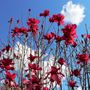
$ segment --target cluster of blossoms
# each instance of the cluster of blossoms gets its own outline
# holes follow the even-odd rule
[[[77,57],[78,60],[79,58],[78,64],[79,62],[82,63],[86,63],[87,64],[89,60],[89,55],[87,54],[78,54]]]
[[[74,24],[70,25],[72,24],[67,24],[62,30],[64,34],[64,37],[63,37],[65,41],[66,45],[70,44],[74,45],[75,44],[74,39],[75,37],[76,39],[76,25]]]
[[[0,60],[0,66],[1,72],[0,70],[1,73],[5,72],[5,77],[6,75],[5,82],[9,87],[16,86],[16,82],[14,80],[16,77],[16,73],[12,73],[9,71],[14,71],[15,70],[14,65],[14,61],[8,57],[2,57],[4,58]]]
[[[13,59],[6,58],[2,58],[4,59],[0,60],[0,68],[4,69],[5,70],[14,70],[14,65],[13,67],[14,64],[12,60]]]
[[[53,30],[49,32],[49,30],[45,32],[44,26],[44,22],[40,27],[40,20],[37,20],[39,19],[29,17],[26,24],[27,24],[27,27],[16,27],[11,31],[12,35],[12,38],[21,40],[22,44],[25,45],[27,44],[29,48],[34,48],[35,52],[33,55],[31,49],[30,49],[27,58],[26,55],[26,50],[28,53],[28,50],[22,47],[22,53],[20,54],[15,52],[14,49],[13,44],[12,46],[9,44],[0,51],[0,74],[4,74],[4,83],[7,87],[6,88],[11,87],[18,88],[14,90],[18,90],[27,90],[53,90],[58,85],[62,90],[62,84],[63,78],[66,78],[67,86],[71,88],[72,90],[76,90],[76,88],[80,85],[82,86],[86,83],[81,83],[82,80],[84,80],[84,75],[89,74],[87,73],[83,74],[83,72],[85,69],[85,67],[88,67],[90,57],[88,51],[83,52],[83,47],[81,52],[80,54],[79,49],[77,45],[78,44],[75,40],[77,39],[76,30],[77,26],[74,24],[65,24],[64,21],[64,16],[61,14],[53,14],[48,20],[51,25],[53,25],[53,24],[58,27],[58,30],[57,31],[53,31]],[[49,10],[45,10],[44,12],[40,13],[40,15],[38,16],[45,18],[45,20],[47,19],[50,14]],[[20,61],[20,66],[19,70],[16,70],[16,65],[15,67],[16,61]],[[90,35],[81,35],[85,38],[83,39],[90,39]],[[51,55],[55,58],[54,59],[48,58],[50,56],[45,54],[47,53]],[[67,73],[65,70],[63,74],[63,67],[67,68],[68,69]],[[47,60],[47,63],[46,62],[44,59],[44,58],[49,59],[51,59],[51,61]],[[13,21],[12,19],[8,22],[10,22],[10,25]],[[23,41],[21,37],[23,36],[27,36],[28,37],[23,37]],[[77,80],[80,79],[80,81],[78,84]],[[17,23],[21,22],[18,19]],[[19,50],[17,50],[19,53],[20,49],[18,45]],[[88,80],[88,78],[90,76],[86,76]],[[45,67],[45,62],[47,65]],[[75,52],[75,53],[72,52],[76,51]],[[42,27],[44,28],[39,28]],[[61,34],[62,32],[62,36]],[[26,60],[26,64],[25,62]]]
[[[18,36],[20,35],[18,34],[27,34],[28,30],[27,28],[21,27],[22,28],[15,27],[13,30],[12,35],[13,37]]]
[[[38,29],[39,20],[38,20],[34,18],[29,18],[27,22],[27,24],[29,28],[28,29],[23,27],[20,28],[16,27],[13,29],[12,36],[14,37],[21,34],[28,34],[28,32],[32,32],[35,37]]]
[[[63,36],[55,35],[57,34],[53,33],[52,32],[45,35],[44,36],[45,39],[48,40],[49,44],[50,42],[53,38],[57,41],[55,42],[59,42],[65,40],[65,44],[68,45],[70,44],[74,46],[77,44],[74,42],[74,40],[77,36],[76,35],[76,25],[72,24],[68,24],[62,29],[63,33]]]
[[[27,24],[29,27],[29,31],[31,31],[32,32],[34,36],[36,36],[38,28],[38,25],[40,21],[34,18],[29,18]]]
[[[65,40],[65,44],[67,45],[70,44],[75,45],[74,38],[78,37],[76,35],[76,27],[78,27],[74,24],[68,24],[63,27],[65,28],[62,28],[62,31],[64,35],[62,36],[60,36],[52,32],[47,34],[43,36],[44,38],[44,39],[48,40],[48,43],[50,43],[50,42],[53,38],[57,41],[56,42],[63,40]],[[13,33],[12,36],[14,36],[18,35],[22,33],[23,34],[27,34],[28,32],[32,32],[32,33],[34,36],[35,38],[37,34],[37,30],[39,29],[38,25],[40,22],[40,21],[34,18],[29,18],[27,22],[27,24],[29,28],[25,28],[23,27],[21,28],[15,27],[12,33]],[[52,23],[55,22],[59,25],[64,25],[64,16],[61,14],[54,14],[50,19],[49,17],[49,21]],[[40,13],[40,16],[46,17],[49,16],[49,12],[50,11],[46,10],[42,13]]]
[[[54,22],[55,22],[59,25],[63,25],[64,23],[64,16],[61,14],[54,14],[50,19],[49,17],[49,21],[53,23]]]

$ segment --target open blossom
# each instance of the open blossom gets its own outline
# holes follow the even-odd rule
[[[65,76],[60,72],[59,73],[59,68],[55,67],[56,66],[51,66],[50,77],[50,81],[53,82],[55,81],[58,85],[59,84],[61,83],[61,78]]]
[[[50,18],[49,19],[50,22],[55,22],[59,25],[63,25],[64,23],[64,16],[61,14],[55,14]]]
[[[44,12],[39,14],[41,15],[39,16],[47,17],[45,16],[49,16],[49,10],[44,10]]]
[[[17,35],[19,35],[19,28],[17,27],[16,26],[13,30],[12,35],[13,37]]]
[[[28,61],[29,59],[32,63],[37,57],[38,59],[38,56],[33,56],[31,53],[29,58],[28,56]]]
[[[55,34],[51,32],[52,33],[49,33],[45,35],[44,34],[44,39],[48,40],[48,43],[50,43],[50,42],[55,36]]]
[[[16,78],[16,74],[15,73],[13,74],[9,72],[6,72],[6,79],[10,81],[12,81]]]
[[[6,70],[5,77],[6,75],[5,83],[11,87],[15,87],[16,86],[16,82],[13,80],[16,78],[16,74],[14,72],[13,74],[7,71]]]
[[[27,28],[21,27],[22,28],[15,27],[12,32],[12,36],[14,37],[19,35],[22,34],[27,34],[28,30]]]
[[[62,37],[58,35],[56,35],[55,38],[56,42],[59,42],[63,40],[63,37]]]
[[[78,27],[74,24],[67,24],[62,30],[64,35],[63,36],[64,41],[65,39],[65,43],[66,45],[70,44],[74,45],[75,41],[74,43],[74,38],[76,38],[77,37],[76,32],[76,27]]]
[[[41,79],[36,76],[37,75],[32,75],[30,78],[30,80],[24,80],[24,84],[26,85],[26,89],[24,90],[41,90],[43,84],[41,83]]]
[[[53,23],[54,22],[54,18],[52,16],[50,19],[49,17],[49,22]]]
[[[27,24],[28,26],[37,25],[41,22],[37,19],[33,18],[29,18]]]
[[[72,75],[76,76],[80,76],[80,70],[76,69],[72,71]]]
[[[59,58],[58,62],[60,65],[64,65],[66,63],[64,59],[63,58]]]
[[[29,31],[33,33],[34,36],[36,36],[38,28],[38,24],[41,22],[37,19],[33,18],[29,18],[27,22],[27,24],[29,27]]]
[[[77,54],[77,58],[79,61],[80,62],[86,63],[87,64],[89,60],[89,55],[87,54]]]
[[[12,60],[13,59],[5,58],[1,60],[0,61],[0,68],[7,70],[14,70],[14,65],[13,67],[14,64]]]
[[[10,45],[5,46],[1,51],[3,52],[6,51],[8,52],[11,48],[12,49]]]
[[[39,65],[34,63],[34,64],[29,63],[28,66],[30,69],[37,70],[42,70],[41,66],[40,68]]]
[[[68,82],[68,85],[71,87],[75,87],[76,86],[76,82],[72,80]]]
[[[21,31],[18,32],[25,34],[27,34],[28,30],[27,28],[23,27],[22,26],[19,30]]]

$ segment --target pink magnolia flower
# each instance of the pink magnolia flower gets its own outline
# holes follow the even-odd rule
[[[76,83],[76,82],[72,80],[68,82],[68,85],[71,87],[75,87]]]
[[[12,60],[13,59],[5,58],[1,60],[0,61],[0,68],[7,70],[14,70],[14,65],[13,67],[14,64]]]
[[[77,59],[79,59],[79,62],[86,63],[87,64],[89,60],[89,55],[87,54],[77,54]]]
[[[44,39],[48,40],[48,43],[50,43],[50,42],[55,36],[55,34],[51,32],[52,33],[49,33],[45,35],[44,34]]]
[[[17,35],[23,34],[27,34],[28,30],[27,28],[21,27],[22,28],[15,27],[12,32],[12,37],[19,36]]]
[[[62,37],[58,35],[56,35],[55,38],[56,42],[59,42],[63,40],[63,37]]]
[[[50,18],[49,19],[50,22],[55,22],[59,25],[63,25],[64,23],[64,16],[61,14],[55,14]]]
[[[64,35],[63,36],[64,41],[65,39],[65,43],[66,45],[70,44],[74,45],[75,44],[74,39],[75,38],[77,37],[76,32],[76,27],[78,27],[74,24],[67,24],[62,30]]]
[[[61,65],[65,64],[65,60],[63,58],[59,58],[58,63]]]
[[[10,87],[16,87],[17,85],[15,81],[13,80],[16,78],[16,74],[14,72],[13,74],[7,71],[6,70],[5,77],[6,75],[5,84],[6,84]]]
[[[56,66],[51,66],[51,71],[49,72],[50,74],[50,81],[52,82],[56,81],[56,83],[60,85],[61,82],[61,78],[65,76],[60,72],[59,71],[60,68],[54,67]]]
[[[31,53],[29,58],[28,56],[28,61],[29,59],[32,63],[37,57],[38,59],[38,56],[33,56]]]
[[[27,25],[31,27],[33,25],[37,25],[41,22],[37,19],[33,18],[29,18],[27,24]]]
[[[34,63],[34,64],[29,63],[28,66],[30,69],[37,70],[42,70],[41,66],[40,68],[39,65]]]
[[[46,17],[49,16],[49,10],[46,10],[42,13],[40,13],[40,16]]]
[[[34,18],[29,18],[27,24],[29,27],[29,31],[33,33],[33,34],[35,38],[37,33],[38,27],[38,23],[39,25],[40,21]]]
[[[80,70],[76,69],[72,71],[72,75],[77,76],[75,77],[80,76]]]
[[[15,73],[13,74],[9,73],[11,72],[6,72],[5,76],[6,74],[6,80],[12,81],[16,78],[16,74]]]

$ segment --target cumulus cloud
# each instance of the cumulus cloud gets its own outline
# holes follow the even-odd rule
[[[82,22],[85,16],[84,11],[85,13],[85,7],[79,4],[75,4],[71,1],[70,1],[66,3],[63,7],[61,11],[61,12],[65,17],[64,21],[67,23],[67,22],[78,25]]]

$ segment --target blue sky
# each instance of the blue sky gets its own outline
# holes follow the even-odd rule
[[[31,8],[32,10],[32,16],[37,17],[39,13],[46,9],[49,9],[51,14],[55,13],[59,13],[61,10],[63,5],[68,1],[70,0],[0,0],[0,37],[2,40],[6,40],[7,36],[7,32],[9,27],[8,22],[8,21],[12,16],[14,19],[15,20],[20,19],[24,22],[25,22],[28,15],[28,9]],[[89,17],[90,11],[90,7],[89,3],[90,5],[90,0],[71,0],[75,3],[79,3],[85,7],[85,14],[86,16],[83,22],[78,26],[77,31],[77,32],[80,37],[80,34],[85,32],[85,24],[87,24],[89,28],[90,19],[89,21],[89,19],[90,15]]]

